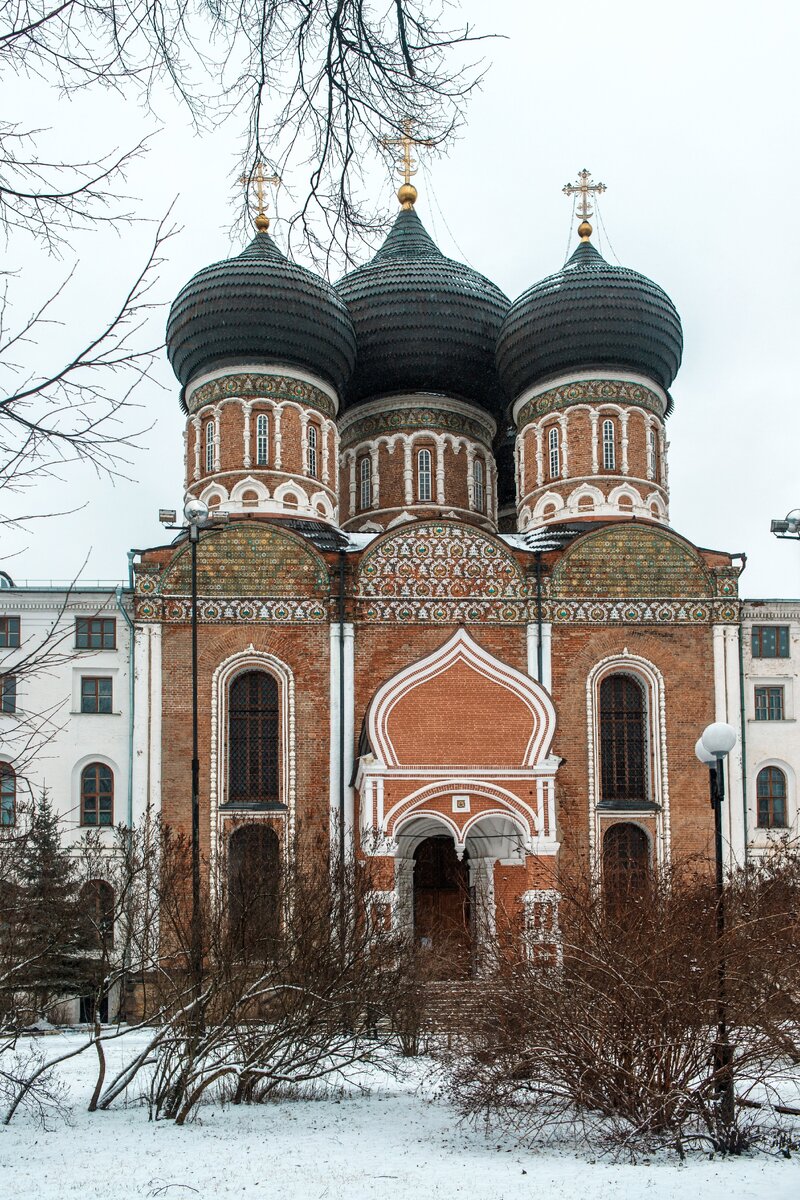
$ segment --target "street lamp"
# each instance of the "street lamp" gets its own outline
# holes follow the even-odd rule
[[[794,509],[789,512],[784,519],[773,519],[770,524],[770,530],[776,537],[785,538],[793,538],[800,539],[800,509]]]
[[[726,966],[724,949],[725,917],[723,875],[722,821],[722,804],[724,800],[724,761],[736,744],[737,736],[734,727],[722,722],[716,722],[708,725],[695,746],[696,758],[709,768],[710,799],[714,813],[716,880],[716,935],[718,946],[717,1037],[714,1049],[714,1061],[717,1093],[720,1099],[720,1116],[724,1130],[731,1131],[734,1123],[734,1086],[732,1064],[732,1052],[727,1029],[726,990]]]

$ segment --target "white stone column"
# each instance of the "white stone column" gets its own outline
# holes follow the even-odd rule
[[[657,443],[656,423],[644,414],[644,424],[646,455],[646,478],[653,480],[657,478],[655,446]]]
[[[329,483],[329,439],[332,423],[330,420],[323,418],[321,426],[321,475],[322,483],[326,485]]]
[[[413,473],[412,450],[413,448],[411,438],[407,435],[403,435],[403,442],[404,464],[403,470],[404,478],[404,493],[405,503],[407,506],[413,504]]]
[[[192,418],[192,423],[194,431],[194,462],[193,479],[198,480],[201,474],[201,418],[197,415]]]
[[[357,486],[356,479],[357,453],[353,450],[349,450],[345,456],[345,461],[349,458],[349,513],[350,517],[354,516],[356,512],[356,490]]]
[[[599,449],[598,434],[599,414],[597,410],[591,408],[590,412],[591,434],[592,474],[598,474],[599,470]]]
[[[345,790],[345,832],[351,839],[354,831],[355,811],[355,789],[349,784],[353,773],[354,759],[354,706],[355,702],[354,681],[354,626],[350,621],[343,626],[344,638],[344,768]]]
[[[559,416],[558,421],[561,432],[561,468],[560,477],[565,479],[569,477],[568,448],[568,417],[566,413]]]
[[[536,483],[537,487],[541,487],[544,481],[543,439],[543,428],[541,422],[537,422],[535,428],[535,450],[536,472]]]
[[[301,436],[301,466],[300,473],[304,475],[308,475],[308,425],[309,419],[307,411],[303,409],[300,412]]]
[[[466,459],[467,483],[468,507],[471,511],[475,510],[474,470],[475,452],[475,448],[472,443],[467,444]],[[485,480],[484,486],[487,485]]]
[[[283,405],[275,406],[273,423],[274,429],[274,436],[273,434],[274,448],[273,462],[276,470],[280,470],[282,466],[282,433],[281,426]]]
[[[380,468],[379,445],[375,444],[370,448],[371,480],[371,507],[375,508],[379,507],[380,493]]]
[[[445,483],[445,465],[444,461],[445,449],[445,439],[438,434],[435,438],[436,452],[436,503],[443,506],[446,502]]]
[[[628,430],[629,414],[628,410],[624,410],[621,415],[620,419],[621,431],[621,470],[623,475],[629,475],[628,446]]]
[[[251,422],[252,402],[243,402],[242,406],[243,418],[243,467],[246,469],[251,467],[252,461],[250,452],[251,434]]]
[[[541,626],[542,640],[542,674],[540,680],[538,674],[538,659],[539,631],[538,622],[534,621],[527,624],[527,664],[528,674],[533,678],[538,680],[547,691],[551,691],[552,679],[552,623],[543,621]]]
[[[745,858],[745,831],[742,746],[741,701],[739,667],[739,628],[735,625],[726,625],[724,629],[725,645],[727,721],[736,731],[738,741],[728,758],[727,785],[727,821],[730,852],[729,866],[743,865]]]
[[[213,415],[215,436],[214,455],[214,469],[216,473],[220,470],[221,452],[221,411],[218,405],[214,411],[214,417]]]

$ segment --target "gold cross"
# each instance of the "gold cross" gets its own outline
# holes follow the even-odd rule
[[[264,184],[279,187],[282,181],[277,175],[265,176],[263,164],[259,160],[255,165],[252,174],[241,176],[239,182],[247,189],[254,185],[255,189],[257,205],[257,212],[254,223],[258,232],[266,232],[269,227],[269,219],[265,214],[264,191]]]
[[[584,169],[578,172],[578,182],[574,184],[568,184],[563,187],[562,192],[569,197],[575,195],[579,196],[576,207],[576,215],[580,218],[579,231],[582,240],[588,241],[593,230],[587,218],[593,214],[593,210],[589,206],[589,200],[590,196],[602,194],[607,190],[605,184],[590,182],[592,176],[588,170]]]
[[[397,138],[380,138],[380,144],[385,147],[401,146],[402,152],[400,166],[404,182],[398,190],[397,195],[404,209],[412,209],[417,196],[417,190],[411,183],[411,177],[417,173],[417,168],[412,157],[411,146],[420,146],[431,147],[436,145],[436,141],[417,139],[412,136],[413,120],[407,117],[402,120],[403,134]]]

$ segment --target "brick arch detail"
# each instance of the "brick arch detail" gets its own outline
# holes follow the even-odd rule
[[[439,821],[452,833],[458,851],[462,853],[470,833],[489,817],[503,817],[512,822],[522,833],[526,850],[530,854],[535,839],[543,833],[544,827],[549,824],[547,816],[538,814],[516,794],[499,785],[472,779],[456,779],[427,784],[401,799],[387,812],[385,818],[386,834],[395,841],[403,834],[404,828],[408,823],[423,817]],[[434,807],[437,801],[449,803],[454,792],[468,794],[470,798],[485,801],[487,806],[466,814],[460,819]]]
[[[437,650],[407,667],[381,686],[373,698],[368,713],[368,733],[374,754],[388,767],[401,766],[401,759],[392,738],[391,727],[393,711],[399,702],[410,696],[414,691],[461,664],[466,665],[527,709],[530,721],[530,731],[521,761],[512,765],[519,767],[534,767],[547,757],[554,733],[556,721],[555,709],[547,692],[534,680],[496,658],[473,640],[464,628],[460,628]]]

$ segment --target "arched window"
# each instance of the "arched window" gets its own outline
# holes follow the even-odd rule
[[[560,475],[560,459],[559,432],[558,427],[554,426],[549,429],[548,438],[549,470],[549,477],[556,480]]]
[[[659,476],[659,445],[658,432],[655,428],[651,426],[648,431],[648,469],[649,477],[658,480]]]
[[[263,671],[251,670],[236,676],[230,687],[228,757],[228,802],[236,804],[247,803],[274,803],[279,801],[279,703],[277,682],[273,676]]]
[[[582,511],[594,511],[594,500],[591,496],[583,495],[578,498],[578,509]]]
[[[423,449],[419,451],[417,458],[417,468],[418,484],[417,488],[418,498],[419,502],[426,502],[431,500],[432,492],[432,465],[431,452],[427,449]]]
[[[473,477],[474,507],[476,511],[481,513],[485,512],[486,503],[484,469],[483,461],[479,458],[475,458],[473,466]]]
[[[608,419],[603,421],[602,430],[603,462],[604,470],[613,471],[615,468],[615,432],[613,420]]]
[[[114,889],[106,880],[93,879],[86,882],[80,889],[79,900],[85,943],[88,948],[101,950],[113,946],[115,904]]]
[[[367,509],[371,506],[372,500],[372,480],[371,461],[369,457],[365,456],[360,461],[359,469],[360,489],[360,504],[359,506],[362,511]]]
[[[231,936],[239,949],[253,950],[259,945],[268,951],[270,943],[278,931],[279,861],[279,846],[276,831],[262,824],[246,824],[234,830],[228,842],[228,905]]]
[[[607,829],[603,838],[602,857],[603,891],[607,901],[617,901],[633,896],[641,895],[647,885],[650,872],[650,844],[646,832],[636,824],[625,822],[615,824]]]
[[[215,451],[215,428],[213,419],[207,422],[205,428],[205,468],[207,473],[214,471]]]
[[[647,763],[646,705],[643,686],[630,675],[618,673],[607,676],[601,681],[599,715],[601,771],[601,803],[612,806],[647,803],[649,797]]]
[[[771,766],[762,769],[757,776],[757,794],[758,816],[757,824],[759,828],[787,828],[786,797],[787,793],[785,773],[779,768]]]
[[[268,462],[268,418],[267,414],[262,413],[257,415],[256,428],[256,466],[265,466]]]
[[[618,506],[621,511],[633,511],[633,499],[628,495],[622,495],[618,501]]]
[[[86,766],[81,773],[80,797],[81,801],[81,826],[112,826],[113,820],[114,779],[112,768],[103,763],[95,762]]]
[[[307,438],[307,466],[309,476],[316,478],[318,471],[318,434],[316,425],[312,424],[308,425]]]
[[[0,827],[13,827],[16,823],[16,775],[10,764],[3,762],[0,766]]]

